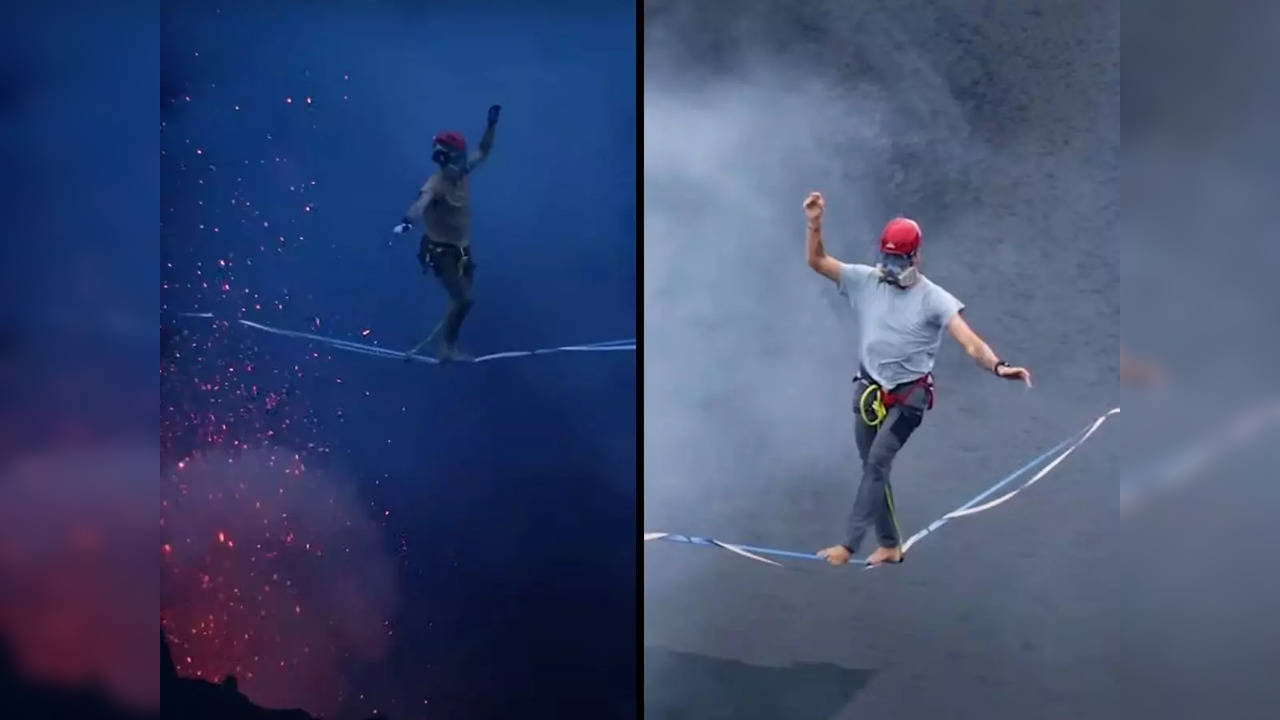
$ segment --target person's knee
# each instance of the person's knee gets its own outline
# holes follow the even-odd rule
[[[886,481],[891,470],[894,456],[893,452],[873,450],[869,455],[866,463],[864,463],[864,475],[867,479],[875,481]]]
[[[880,479],[886,479],[897,453],[902,449],[902,444],[896,434],[890,432],[879,437],[869,450],[865,463],[866,472],[876,475]]]

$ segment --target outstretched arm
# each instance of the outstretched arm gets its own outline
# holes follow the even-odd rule
[[[947,324],[947,329],[953,338],[980,367],[1003,378],[1024,380],[1029,388],[1032,384],[1030,372],[1024,368],[1011,366],[1001,362],[986,342],[981,339],[970,327],[959,312],[955,312]]]
[[[482,136],[477,150],[472,153],[468,160],[468,171],[473,170],[485,160],[491,151],[494,141],[496,126],[500,112],[501,106],[495,105],[488,110],[488,120],[485,132]]]
[[[807,219],[806,242],[806,260],[810,268],[833,281],[839,283],[843,265],[840,261],[826,254],[823,244],[821,223],[824,210],[824,200],[820,193],[814,192],[807,197],[804,203],[804,209]]]
[[[414,219],[422,218],[424,211],[434,196],[434,183],[429,179],[422,187],[417,198],[408,209],[398,225],[392,230],[399,235],[411,229]]]
[[[417,218],[421,218],[427,206],[433,198],[434,192],[434,184],[428,181],[421,188],[418,196],[406,212],[404,222],[411,222]]]

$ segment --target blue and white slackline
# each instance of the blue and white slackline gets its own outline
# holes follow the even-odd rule
[[[904,554],[917,542],[934,532],[953,519],[970,516],[992,509],[1006,502],[1047,475],[1082,444],[1112,415],[1121,411],[1118,407],[1109,411],[1082,429],[991,486],[964,504],[939,518],[910,537],[901,547]],[[643,535],[643,541],[669,541],[724,549],[750,559],[776,566],[781,564],[762,556],[769,556],[827,562],[815,553],[811,553],[725,542],[717,539],[664,532],[648,532]],[[988,498],[1026,474],[1059,451],[1056,457],[1020,486],[992,500]],[[876,566],[852,563],[856,567],[871,569]]]
[[[318,342],[338,350],[397,360],[409,360],[431,364],[441,364],[436,358],[414,354],[406,357],[406,352],[299,331],[283,329],[244,319],[236,319],[235,322],[245,327],[281,336]],[[567,352],[599,352],[636,351],[635,338],[626,339],[526,350],[505,351],[480,356],[466,362],[483,362],[501,359],[542,355]],[[180,313],[184,317],[216,319],[213,313]]]

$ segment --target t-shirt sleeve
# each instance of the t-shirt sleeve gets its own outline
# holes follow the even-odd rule
[[[837,288],[841,295],[848,297],[867,283],[875,274],[875,268],[867,265],[857,264],[842,264]]]
[[[963,310],[966,306],[948,291],[941,287],[935,285],[930,295],[931,303],[931,311],[939,325],[945,327],[955,314]]]

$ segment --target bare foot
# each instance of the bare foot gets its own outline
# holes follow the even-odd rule
[[[847,548],[842,545],[837,545],[817,551],[818,556],[827,560],[828,563],[834,566],[846,564],[850,559],[852,554]]]
[[[902,563],[903,557],[903,553],[899,547],[879,547],[866,559],[866,563],[870,565],[878,565],[887,563],[892,564]]]

